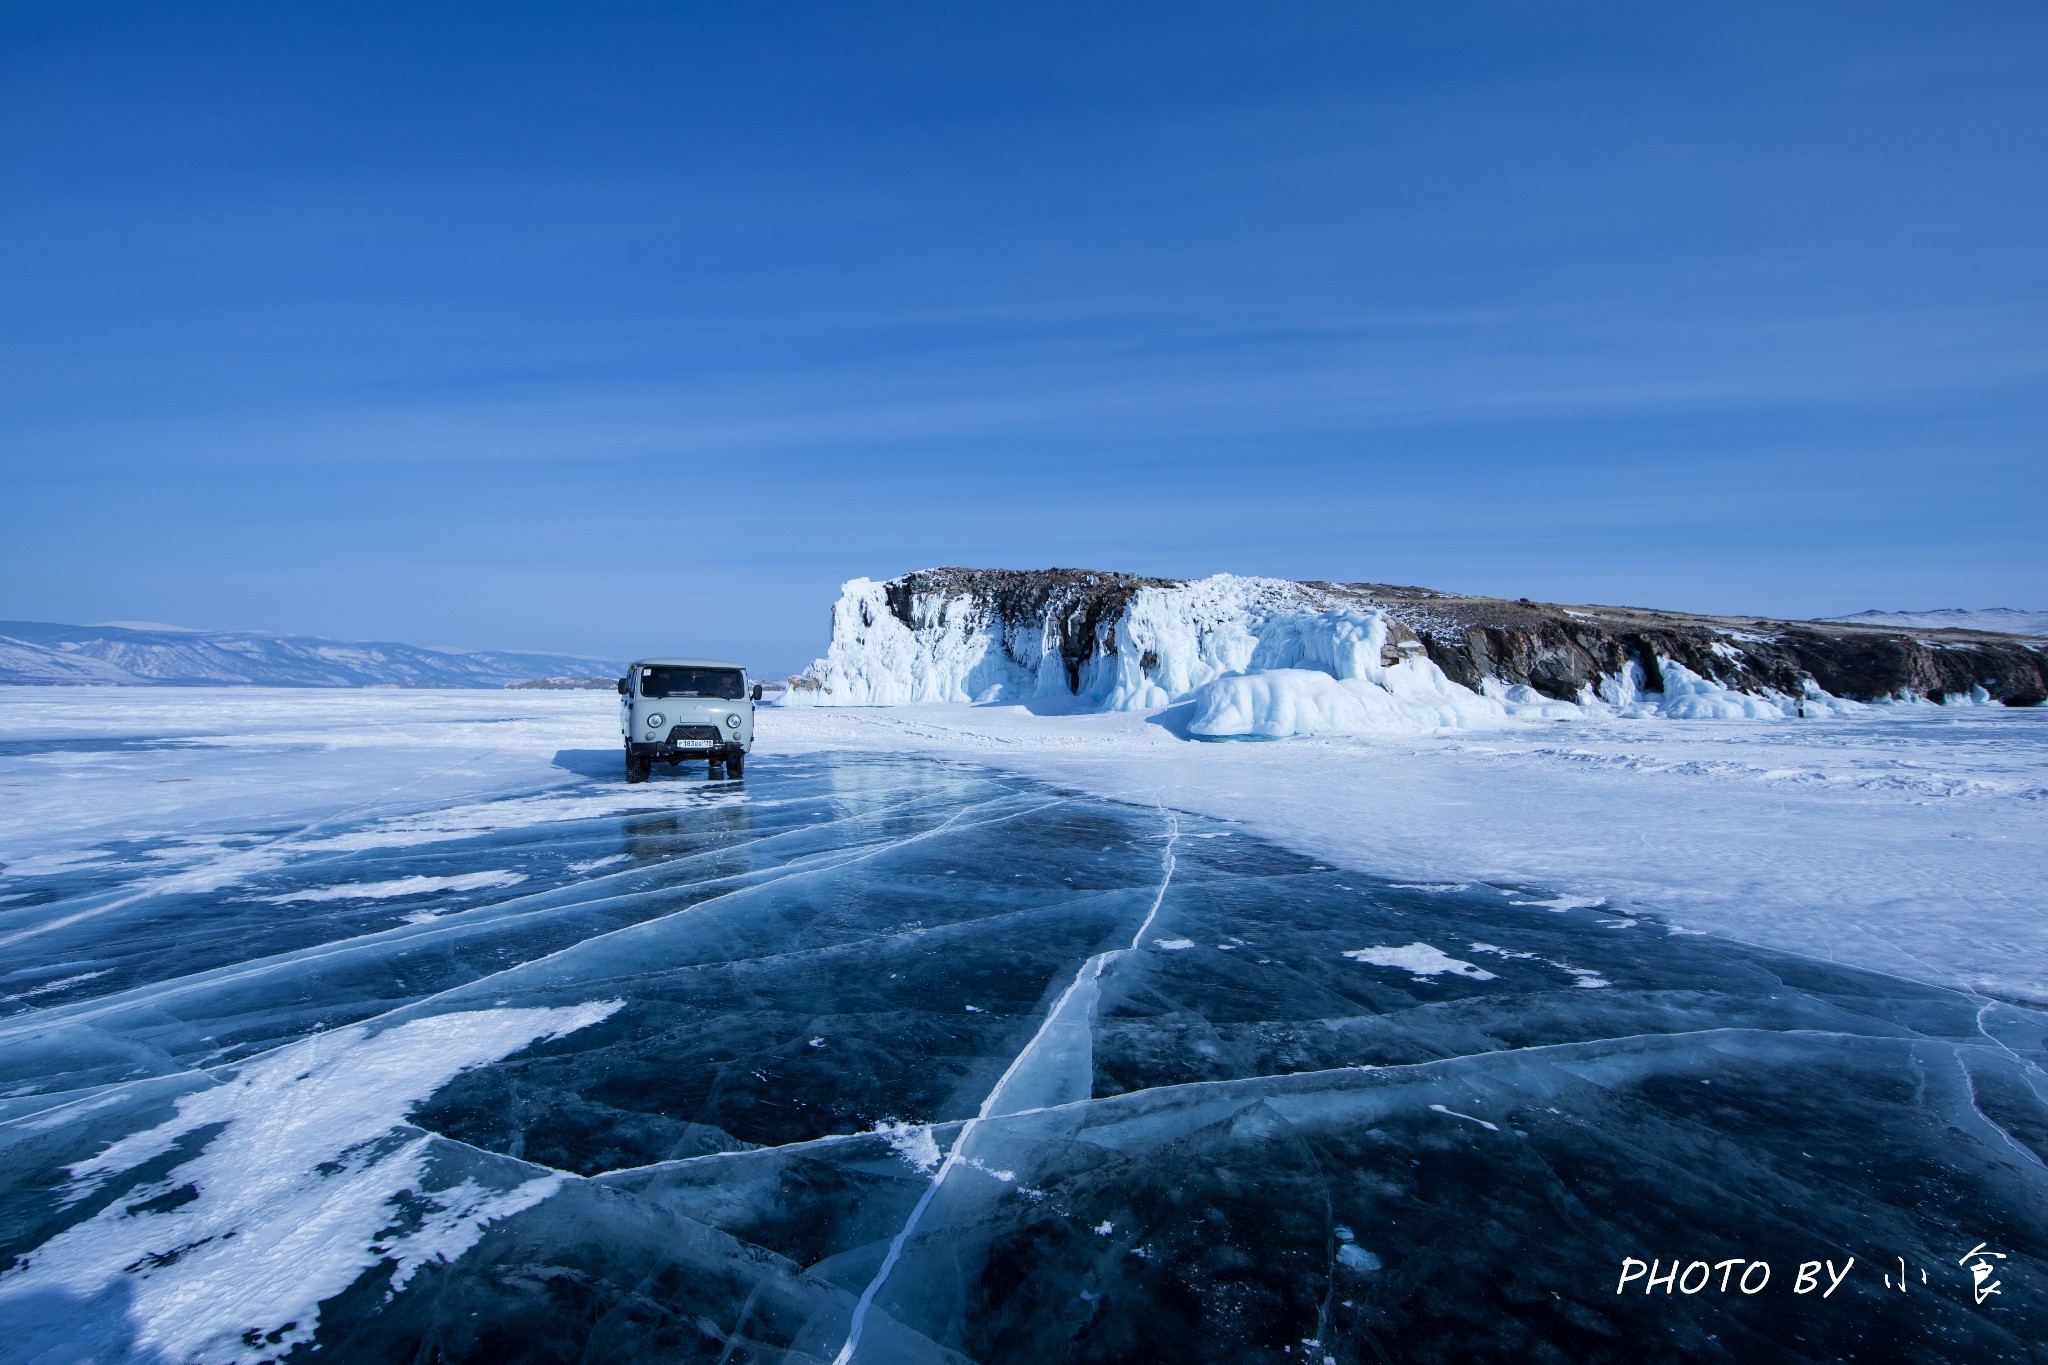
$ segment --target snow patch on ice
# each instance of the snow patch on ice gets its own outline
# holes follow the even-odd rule
[[[1549,900],[1521,900],[1509,901],[1510,905],[1520,908],[1540,908],[1559,913],[1582,909],[1595,909],[1606,905],[1606,897],[1578,897],[1567,895],[1561,895]]]
[[[1475,941],[1470,944],[1471,950],[1497,956],[1505,959],[1539,961],[1573,977],[1575,986],[1583,988],[1605,988],[1612,984],[1597,972],[1554,959],[1545,958],[1536,953],[1512,950],[1488,943]]]
[[[929,1173],[937,1168],[942,1158],[930,1126],[903,1121],[883,1120],[876,1123],[870,1131],[885,1138],[897,1155],[921,1173]]]
[[[1546,966],[1551,966],[1573,978],[1572,984],[1595,990],[1615,983],[1593,970],[1535,954],[1526,954],[1492,943],[1473,943],[1473,952],[1492,954],[1497,958],[1510,958],[1519,962],[1541,962]]]
[[[525,874],[501,870],[441,876],[417,875],[379,882],[343,884],[256,898],[268,903],[278,904],[363,899],[384,899],[413,895],[502,888],[524,882]]]
[[[1403,969],[1419,980],[1442,974],[1455,974],[1477,980],[1494,980],[1496,975],[1469,962],[1450,957],[1431,945],[1420,941],[1403,946],[1377,946],[1344,951],[1343,957],[1366,963]]]
[[[1440,1103],[1433,1103],[1428,1106],[1432,1111],[1477,1124],[1492,1132],[1500,1132],[1499,1127],[1492,1122],[1453,1110]]]
[[[179,1100],[175,1116],[69,1168],[73,1204],[115,1177],[189,1145],[198,1149],[166,1172],[32,1250],[0,1283],[0,1304],[55,1293],[88,1300],[114,1282],[125,1284],[135,1355],[182,1361],[231,1362],[281,1356],[316,1334],[320,1306],[381,1261],[393,1265],[389,1288],[395,1292],[428,1262],[454,1259],[473,1245],[486,1225],[540,1202],[559,1186],[559,1174],[481,1184],[474,1176],[443,1186],[432,1181],[431,1136],[404,1124],[406,1114],[460,1072],[602,1020],[621,1006],[616,1000],[567,1007],[494,1009],[431,1016],[379,1031],[359,1024],[309,1038],[243,1064],[215,1086]]]
[[[1152,946],[1165,951],[1180,951],[1192,948],[1196,946],[1193,940],[1182,938],[1158,939],[1153,940]]]
[[[11,878],[52,877],[75,871],[100,867],[115,859],[115,855],[102,849],[75,850],[11,858],[0,865]]]

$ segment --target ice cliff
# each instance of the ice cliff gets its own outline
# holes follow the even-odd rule
[[[1059,701],[1095,710],[1150,709],[1190,699],[1190,733],[1214,737],[1422,729],[1483,723],[1513,714],[1566,714],[1583,707],[1690,718],[1814,715],[1885,699],[1986,700],[2029,706],[2048,698],[2048,653],[2021,641],[1978,633],[1705,617],[1628,608],[1572,608],[1371,584],[1308,583],[1227,575],[1184,581],[1065,569],[1022,571],[945,568],[846,583],[835,606],[828,653],[792,680],[786,704],[877,706],[928,702]]]

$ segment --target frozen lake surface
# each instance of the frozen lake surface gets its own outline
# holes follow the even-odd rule
[[[665,776],[628,790],[610,748],[548,748],[544,775],[474,745],[365,800],[327,764],[390,773],[393,743],[430,751],[443,722],[410,710],[417,734],[310,745],[303,772],[279,745],[14,731],[0,775],[80,812],[0,871],[0,1359],[722,1361],[2036,1360],[2048,1334],[2047,1015],[2029,1005],[1671,928],[1543,884],[1378,879],[1252,838],[1244,826],[928,757],[842,752],[763,754],[740,785]],[[1618,1283],[1628,1258],[1713,1268],[1696,1293]],[[1982,1246],[2000,1290],[1979,1304],[1963,1254]],[[1795,1292],[1802,1262],[1830,1262],[1809,1293]]]

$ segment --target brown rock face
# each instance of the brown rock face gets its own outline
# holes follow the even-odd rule
[[[1386,649],[1387,663],[1419,646],[1450,678],[1476,691],[1487,678],[1573,701],[1606,677],[1639,666],[1647,690],[1663,690],[1660,660],[1668,659],[1737,691],[1800,694],[1809,680],[1830,695],[1863,701],[1910,695],[1938,700],[1982,688],[1991,697],[2014,707],[2048,702],[2048,646],[2016,637],[1959,630],[1910,630],[1881,626],[1717,617],[1625,607],[1571,606],[1461,595],[1392,584],[1309,582],[1287,586],[1304,607],[1352,606],[1381,609],[1394,621]],[[1116,627],[1132,597],[1141,589],[1178,587],[1180,580],[1074,569],[1016,570],[941,568],[910,573],[885,585],[889,611],[913,629],[923,624],[919,601],[967,598],[995,624],[1055,632],[1070,687],[1078,687],[1081,667],[1093,656],[1118,650]]]
[[[1556,605],[1431,593],[1426,590],[1348,584],[1392,613],[1426,618],[1416,626],[1435,662],[1453,679],[1476,688],[1483,677],[1528,685],[1547,696],[1569,701],[1604,676],[1638,663],[1648,690],[1663,689],[1659,659],[1669,660],[1739,691],[1799,694],[1809,680],[1831,695],[1862,701],[1909,695],[1935,699],[1967,695],[1976,687],[2009,706],[2037,705],[2048,699],[2048,653],[2040,643],[1994,634],[1955,630],[1911,631],[1879,626],[1716,617],[1634,608]]]

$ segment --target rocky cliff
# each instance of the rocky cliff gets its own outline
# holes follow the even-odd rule
[[[1661,663],[1671,660],[1739,692],[1799,695],[1809,682],[1829,695],[1860,701],[1915,697],[1938,701],[1982,690],[1992,699],[2012,705],[2036,705],[2048,699],[2048,653],[2041,642],[1969,630],[1911,630],[1890,626],[1705,616],[1627,607],[1569,606],[1446,594],[1421,589],[1346,584],[1414,626],[1433,660],[1452,678],[1475,688],[1486,676],[1526,684],[1547,696],[1566,700],[1633,662],[1643,670],[1645,690],[1662,690]]]
[[[1320,669],[1341,680],[1415,663],[1478,695],[1627,706],[1646,695],[1706,694],[1775,699],[1788,707],[1821,697],[1853,700],[1983,698],[2021,707],[2048,701],[2048,648],[2039,642],[1979,631],[1706,616],[1635,608],[1504,600],[1382,584],[1305,582],[1225,576],[1188,581],[1069,569],[1024,571],[939,568],[886,581],[850,581],[836,606],[829,653],[791,681],[791,702],[853,705],[1070,696],[1109,710],[1161,705],[1227,675],[1262,670]],[[1376,659],[1357,653],[1369,635]]]

